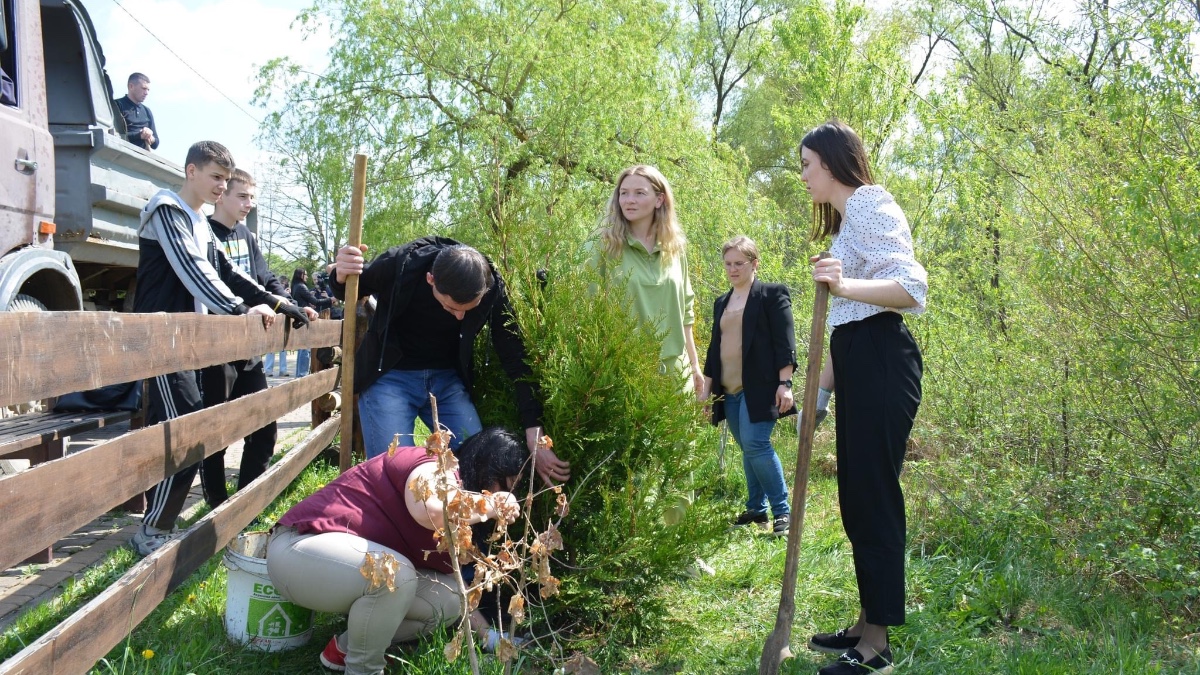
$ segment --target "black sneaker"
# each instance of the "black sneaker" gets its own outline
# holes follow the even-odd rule
[[[892,655],[889,647],[884,649],[882,653],[865,662],[859,652],[855,649],[850,649],[839,657],[837,661],[820,669],[817,675],[887,675],[893,672]]]
[[[744,511],[734,520],[734,526],[738,527],[752,524],[759,525],[766,525],[768,521],[767,512],[758,512]]]
[[[844,628],[832,633],[819,633],[812,636],[808,643],[809,648],[815,651],[832,654],[840,656],[857,645],[860,636],[847,636],[849,628]]]
[[[784,514],[775,517],[773,523],[772,530],[772,534],[778,537],[783,536],[787,536],[790,528],[790,514]]]

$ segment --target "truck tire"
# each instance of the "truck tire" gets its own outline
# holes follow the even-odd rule
[[[10,302],[5,311],[16,312],[42,312],[47,311],[47,307],[38,299],[25,294],[16,294]]]

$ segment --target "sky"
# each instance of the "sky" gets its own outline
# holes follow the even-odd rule
[[[255,167],[265,164],[267,157],[253,142],[265,111],[250,104],[259,67],[275,57],[288,56],[310,70],[324,71],[330,39],[327,33],[308,36],[292,25],[297,15],[312,3],[308,0],[81,0],[94,22],[116,98],[126,94],[126,82],[130,72],[142,72],[151,79],[151,91],[145,102],[153,112],[160,139],[159,154],[181,165],[190,145],[199,140],[215,140],[229,147],[237,164],[257,174]]]

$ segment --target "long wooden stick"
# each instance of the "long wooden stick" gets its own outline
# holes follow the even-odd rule
[[[829,291],[827,284],[819,282],[816,287],[801,413],[801,424],[798,436],[798,448],[793,497],[792,517],[789,529],[785,567],[779,607],[774,629],[765,642],[758,670],[759,675],[776,675],[783,660],[793,657],[789,645],[795,610],[795,594],[801,538],[806,508],[807,488],[815,422],[817,397],[821,369]],[[828,251],[819,254],[822,259],[831,257]]]
[[[359,281],[359,274],[353,274],[346,277],[342,345],[342,390],[343,396],[339,468],[343,473],[351,468],[352,460],[355,401],[354,394],[354,377],[356,342],[356,327]],[[356,247],[361,246],[361,241],[365,195],[367,155],[360,153],[355,155],[354,163],[350,229],[348,235],[348,245]]]

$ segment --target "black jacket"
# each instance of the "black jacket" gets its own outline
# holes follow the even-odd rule
[[[130,143],[148,150],[158,148],[160,141],[153,115],[149,108],[143,104],[134,103],[127,95],[115,100],[115,104],[125,121],[126,130],[125,139]],[[141,136],[142,128],[150,127],[155,138],[154,142],[148,146]]]
[[[278,299],[232,263],[217,244],[209,226],[202,222],[195,223],[202,231],[193,230],[192,218],[185,213],[178,196],[169,190],[160,190],[142,210],[139,231],[139,259],[133,311],[139,313],[162,312],[198,312],[198,302],[214,314],[237,315],[248,313],[250,307],[260,304],[274,305]]]
[[[789,290],[786,285],[756,281],[752,284],[743,314],[742,339],[742,374],[744,394],[749,418],[753,422],[765,422],[781,417],[775,402],[780,369],[788,365],[796,366],[794,329]],[[712,379],[712,424],[716,424],[725,418],[721,372],[721,338],[720,321],[733,290],[715,300],[711,336],[706,356],[704,375]],[[794,405],[784,416],[795,414],[796,409]]]
[[[243,221],[231,228],[209,216],[208,220],[213,234],[224,250],[231,263],[246,272],[270,293],[277,296],[288,298],[290,294],[286,284],[270,270],[253,234]]]
[[[304,282],[297,281],[292,284],[291,289],[291,294],[293,298],[300,307],[310,307],[319,312],[332,306],[332,299],[317,296]]]
[[[359,280],[360,296],[376,295],[377,308],[355,357],[355,393],[362,393],[402,358],[395,331],[421,329],[405,321],[405,313],[417,284],[427,284],[425,274],[429,272],[438,253],[446,248],[459,245],[457,241],[441,237],[426,237],[389,249],[368,264]],[[456,370],[470,393],[473,385],[474,341],[485,324],[490,326],[491,338],[504,370],[513,381],[520,420],[524,428],[539,426],[542,410],[531,381],[532,371],[526,362],[527,354],[508,299],[503,281],[489,261],[493,277],[492,287],[483,297],[479,305],[467,312],[462,322]],[[333,275],[329,282],[336,297],[345,300],[345,287]]]

